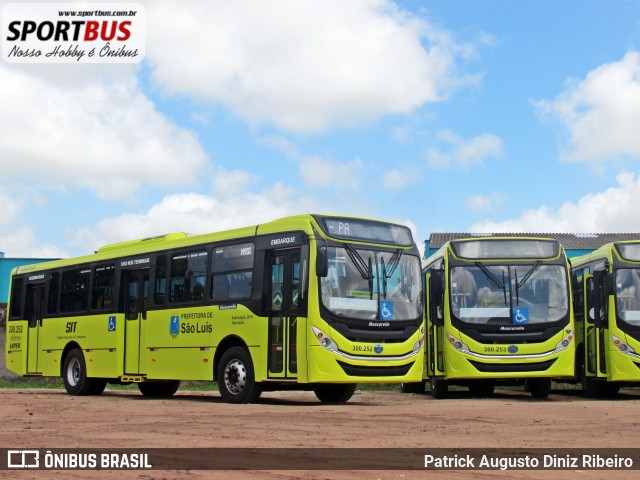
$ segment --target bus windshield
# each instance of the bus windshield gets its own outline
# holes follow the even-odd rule
[[[450,291],[452,315],[462,322],[472,324],[513,325],[540,324],[558,321],[566,315],[569,307],[566,271],[562,265],[542,265],[538,262],[527,265],[486,265],[479,262],[472,266],[453,267],[451,271]]]
[[[343,247],[328,247],[328,274],[321,283],[323,305],[335,315],[348,318],[378,320],[386,322],[417,319],[421,314],[420,298],[421,292],[420,261],[417,256],[404,254],[402,248],[391,252],[356,248],[346,243]]]
[[[620,319],[632,325],[640,325],[640,269],[634,268],[628,268],[626,269],[618,269],[615,274],[616,292],[616,301],[618,316]]]

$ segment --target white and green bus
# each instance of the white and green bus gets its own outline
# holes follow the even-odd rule
[[[426,283],[426,326],[427,330],[425,379],[421,383],[403,384],[402,391],[424,391],[426,381],[430,382],[432,395],[436,398],[445,398],[450,385],[461,385],[469,388],[472,395],[486,396],[492,394],[495,384],[525,385],[534,397],[543,398],[549,394],[552,378],[574,378],[575,344],[568,261],[561,245],[554,239],[519,237],[472,237],[448,242],[425,261],[423,271]]]
[[[592,397],[616,395],[621,386],[629,384],[638,386],[640,381],[640,319],[640,241],[626,241],[607,244],[589,254],[571,259],[573,276],[577,348],[577,370],[585,396]]]
[[[351,397],[358,382],[418,382],[423,376],[423,341],[422,288],[419,253],[407,226],[361,218],[319,215],[300,215],[231,231],[194,236],[178,233],[104,246],[89,256],[18,267],[12,273],[7,326],[6,367],[19,375],[62,377],[69,395],[100,395],[108,383],[137,383],[143,395],[169,397],[177,391],[181,380],[216,381],[223,399],[235,403],[256,402],[262,391],[292,388],[313,389],[320,401],[345,402]]]

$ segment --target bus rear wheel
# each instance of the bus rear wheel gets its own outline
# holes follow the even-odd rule
[[[262,384],[255,381],[255,376],[254,369],[250,354],[245,348],[239,347],[232,347],[223,354],[218,365],[217,376],[216,375],[219,390],[222,397],[226,402],[238,404],[249,403],[254,403],[258,400],[262,392]]]
[[[73,348],[67,355],[64,361],[62,373],[65,388],[68,394],[78,396],[101,394],[106,385],[106,381],[101,379],[87,378],[86,363],[82,351],[78,348]]]
[[[345,403],[352,397],[356,390],[357,384],[315,384],[313,387],[314,393],[319,400],[324,403]]]
[[[181,382],[177,380],[171,380],[173,381],[159,382],[142,382],[137,384],[140,391],[144,396],[160,398],[169,398],[175,394],[179,388]]]

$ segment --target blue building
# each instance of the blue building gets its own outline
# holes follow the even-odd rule
[[[54,260],[50,258],[6,258],[4,253],[0,251],[0,303],[5,303],[8,301],[8,297],[10,281],[10,276],[12,269],[19,266]]]
[[[424,258],[426,259],[440,248],[448,241],[465,238],[498,237],[506,237],[525,236],[543,238],[553,238],[558,240],[563,246],[566,252],[568,258],[574,257],[589,253],[608,243],[629,240],[640,240],[640,233],[579,233],[575,234],[563,233],[432,233],[429,238],[424,242],[425,248]]]

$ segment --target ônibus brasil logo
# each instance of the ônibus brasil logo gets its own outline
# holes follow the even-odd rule
[[[139,63],[145,56],[145,12],[143,7],[136,3],[8,3],[3,7],[1,28],[2,52],[3,59],[10,63]]]

